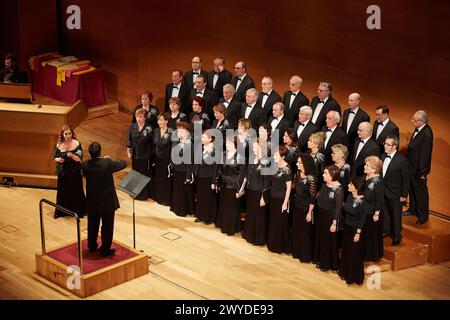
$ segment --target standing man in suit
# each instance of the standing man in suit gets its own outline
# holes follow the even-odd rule
[[[213,91],[216,101],[223,97],[223,86],[230,83],[233,76],[231,72],[230,72],[224,68],[225,58],[221,56],[215,58],[213,62],[214,64],[214,70],[208,73],[207,82],[207,88]]]
[[[408,145],[407,154],[407,158],[411,167],[411,183],[409,195],[410,195],[410,204],[411,212],[418,217],[417,224],[423,224],[428,220],[429,210],[429,196],[427,184],[427,177],[431,170],[431,164],[433,145],[433,133],[431,128],[428,123],[428,116],[426,112],[422,110],[419,110],[413,115],[412,124],[415,128],[415,130]]]
[[[370,116],[360,107],[361,97],[358,93],[353,93],[349,95],[348,102],[350,108],[346,109],[343,114],[342,128],[349,138],[350,144],[350,148],[349,150],[350,154],[353,154],[354,147],[354,143],[358,135],[358,128],[360,123],[365,122],[370,122]]]
[[[205,113],[209,116],[210,119],[214,119],[213,114],[214,116],[213,109],[214,105],[216,105],[217,101],[214,96],[213,92],[206,87],[206,79],[203,75],[198,75],[195,81],[195,88],[191,90],[189,98],[190,105],[190,109],[192,112],[192,103],[193,99],[197,96],[201,97],[204,100],[205,104],[203,111]]]
[[[285,113],[287,117],[291,121],[290,126],[292,127],[296,119],[297,119],[300,107],[305,105],[309,105],[309,101],[307,97],[303,93],[300,89],[302,83],[302,79],[299,75],[295,75],[290,78],[289,85],[289,90],[284,93],[283,102],[285,106]]]
[[[385,151],[384,144],[385,141],[388,136],[395,136],[399,138],[399,129],[397,125],[389,118],[389,109],[386,105],[381,105],[376,108],[375,114],[376,116],[376,121],[374,121],[373,128],[373,133],[372,138],[379,146],[382,154]]]
[[[329,165],[333,164],[332,158],[331,153],[332,155],[332,146],[336,144],[342,144],[348,147],[349,143],[348,138],[343,130],[339,127],[340,119],[340,114],[336,111],[332,110],[327,113],[326,118],[326,126],[322,128],[322,131],[325,132],[326,138],[324,142],[324,152],[325,157],[324,162],[325,165]]]
[[[101,150],[101,145],[95,141],[89,145],[89,152],[92,159],[82,162],[82,168],[83,174],[86,179],[86,206],[88,214],[88,247],[91,252],[96,251],[98,247],[97,240],[100,223],[102,223],[101,234],[101,239],[102,243],[98,253],[103,257],[114,255],[116,249],[111,249],[113,237],[114,219],[115,210],[120,207],[118,199],[116,194],[113,177],[113,173],[121,170],[126,167],[126,162],[122,160],[120,161],[113,161],[108,157],[100,158]]]
[[[165,96],[165,112],[170,112],[169,99],[173,97],[178,97],[180,101],[180,111],[184,113],[188,110],[189,101],[188,101],[190,90],[188,90],[186,85],[183,82],[183,75],[182,71],[178,70],[173,70],[171,74],[172,82],[166,85]]]
[[[186,86],[189,91],[193,89],[194,87],[197,76],[202,75],[206,81],[208,75],[207,72],[201,69],[202,65],[202,62],[200,57],[196,56],[194,57],[193,57],[191,62],[192,68],[192,70],[190,71],[185,72],[184,81],[184,82]]]
[[[402,202],[405,202],[408,194],[410,179],[410,169],[407,159],[398,152],[399,146],[399,139],[396,135],[391,135],[386,138],[384,145],[384,150],[385,152],[382,157],[383,164],[382,171],[382,175],[385,189],[384,196],[385,197],[383,213],[384,223],[384,235],[391,235],[393,247],[399,245],[402,237],[401,233],[402,227]]]
[[[230,84],[225,84],[223,87],[223,97],[219,99],[219,103],[223,104],[227,110],[226,117],[230,123],[230,127],[237,130],[237,124],[240,117],[241,109],[241,103],[236,99],[235,95],[235,91],[234,87]]]
[[[244,61],[240,61],[235,64],[234,70],[236,75],[232,79],[231,83],[235,89],[235,94],[237,99],[241,102],[246,102],[246,94],[247,90],[251,88],[255,88],[255,84],[253,79],[247,74],[247,65]]]
[[[301,152],[303,153],[307,152],[307,143],[311,134],[318,132],[319,128],[311,121],[312,113],[312,108],[309,106],[302,106],[299,112],[298,121],[295,122],[294,126],[294,130],[296,134],[297,144]]]
[[[258,98],[258,104],[262,109],[264,113],[263,121],[267,121],[271,114],[273,105],[277,102],[282,102],[281,96],[273,89],[273,79],[267,76],[263,78],[261,83],[262,91]]]
[[[242,103],[240,117],[241,118],[249,119],[251,123],[252,128],[257,131],[260,125],[263,123],[262,118],[264,114],[263,113],[262,109],[258,106],[257,102],[258,96],[258,91],[253,88],[247,90],[246,95],[246,103]]]
[[[329,111],[333,110],[338,112],[341,116],[341,108],[339,104],[332,96],[333,93],[331,83],[327,82],[320,82],[317,92],[318,92],[318,95],[312,98],[311,107],[313,111],[312,122],[320,128],[326,126],[326,117]]]
[[[359,124],[357,131],[358,133],[358,137],[354,143],[354,150],[352,154],[351,161],[351,170],[350,175],[351,177],[360,176],[364,176],[364,171],[365,159],[369,156],[375,156],[380,157],[380,151],[378,146],[375,141],[371,140],[372,132],[372,125],[368,122],[363,122]]]
[[[279,140],[280,146],[283,142],[283,136],[286,130],[290,125],[290,121],[285,117],[284,110],[285,108],[282,102],[277,102],[272,107],[273,111],[272,113],[273,115],[269,118],[268,122],[271,127],[272,135],[275,130],[278,130],[279,136],[280,142]]]

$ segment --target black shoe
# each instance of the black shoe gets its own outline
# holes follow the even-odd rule
[[[401,243],[401,239],[393,239],[392,244],[392,246],[397,246]]]
[[[314,266],[318,269],[321,269],[320,266],[319,262],[318,264],[315,265],[317,266]]]
[[[428,219],[426,218],[419,218],[416,222],[417,225],[421,225],[426,223]]]
[[[402,212],[402,216],[409,216],[414,214],[412,213],[410,208],[408,208],[408,209]]]
[[[89,248],[89,252],[96,252],[98,248]]]
[[[57,219],[61,217],[60,215],[56,214],[54,214],[54,219]]]
[[[110,249],[106,251],[100,251],[100,256],[105,257],[115,255],[116,249],[112,248],[114,249]]]
[[[197,218],[193,221],[197,223],[201,221],[199,218]]]

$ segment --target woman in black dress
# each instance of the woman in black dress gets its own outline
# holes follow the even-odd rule
[[[264,123],[259,126],[258,131],[258,141],[261,149],[262,155],[262,157],[270,157],[271,155],[271,145],[272,147],[271,138],[271,127],[268,123]]]
[[[219,204],[218,213],[216,221],[216,226],[220,228],[222,232],[230,236],[241,230],[240,207],[239,191],[242,183],[245,172],[245,161],[240,156],[237,151],[237,136],[231,136],[226,138],[226,150],[223,157],[223,164],[218,165],[218,170],[216,178],[216,183],[219,187]]]
[[[194,204],[193,189],[192,185],[193,181],[193,145],[190,136],[190,124],[183,122],[177,123],[177,136],[179,140],[173,147],[171,155],[171,162],[170,167],[173,174],[173,182],[171,203],[170,210],[179,216],[183,216],[192,215],[194,212]]]
[[[75,133],[69,126],[64,125],[59,135],[57,143],[54,150],[54,160],[57,164],[56,169],[58,177],[57,184],[57,190],[56,203],[78,214],[83,219],[85,212],[85,197],[83,189],[81,169],[82,154],[82,146],[76,139]],[[55,209],[54,219],[67,215],[60,210]]]
[[[346,161],[348,154],[348,150],[346,146],[342,144],[336,144],[331,147],[332,151],[332,159],[334,163],[340,170],[340,176],[339,181],[343,189],[344,193],[344,199],[347,199],[348,191],[348,186],[350,182],[350,165]]]
[[[345,215],[344,235],[343,240],[343,246],[340,265],[339,268],[339,276],[349,284],[355,283],[361,285],[364,280],[364,267],[363,246],[364,244],[361,240],[361,235],[365,220],[366,212],[364,205],[364,199],[362,193],[364,181],[362,177],[354,177],[348,185],[349,194],[343,208]]]
[[[130,125],[127,136],[127,154],[129,159],[130,157],[132,164],[132,169],[153,179],[151,175],[150,161],[153,156],[153,130],[151,126],[146,123],[147,115],[147,110],[141,108],[136,111],[135,114],[137,122]],[[150,191],[152,190],[151,183],[149,183],[136,198],[138,200],[147,200],[150,195]]]
[[[147,125],[151,126],[153,130],[157,125],[157,116],[159,112],[156,106],[152,105],[151,103],[153,99],[153,94],[149,91],[144,91],[140,96],[141,103],[136,106],[133,113],[132,124],[137,122],[136,121],[136,112],[137,110],[142,108],[146,110],[147,111],[146,120],[146,125]]]
[[[214,136],[212,130],[208,130],[201,135],[201,142],[203,146],[201,164],[194,164],[194,176],[196,177],[197,189],[196,217],[195,222],[198,222],[202,221],[208,224],[215,222],[217,210],[217,198],[215,181],[217,173],[217,165],[216,152],[214,146]]]
[[[311,134],[307,143],[308,149],[310,150],[310,154],[313,158],[316,166],[317,180],[317,190],[320,190],[323,182],[324,163],[325,155],[321,151],[323,147],[326,135],[322,131],[317,133]]]
[[[295,172],[297,167],[296,165],[297,161],[298,153],[298,148],[296,144],[296,134],[293,128],[287,128],[284,133],[283,138],[283,142],[285,146],[286,146],[288,150],[288,154],[286,156],[285,161],[289,164],[291,171],[291,172]]]
[[[255,139],[256,141],[256,134],[251,127],[251,120],[243,118],[238,120],[238,124],[237,133],[238,131],[237,139],[238,153],[240,157],[245,159],[245,164],[248,164],[250,159],[250,146]]]
[[[199,125],[199,132],[203,132],[205,130],[210,128],[211,126],[211,121],[207,113],[203,111],[205,108],[206,103],[204,99],[200,97],[197,96],[193,98],[192,103],[192,107],[193,111],[190,113],[189,118],[189,122],[191,125],[191,131],[194,132],[194,140],[195,138],[195,127]]]
[[[213,109],[215,119],[212,124],[211,128],[219,130],[222,134],[223,141],[223,145],[225,145],[226,130],[228,129],[232,129],[232,128],[229,121],[226,117],[227,109],[221,104],[214,106]]]
[[[289,199],[291,191],[292,173],[288,164],[285,160],[285,158],[288,154],[288,150],[285,146],[281,145],[278,150],[274,153],[274,161],[277,166],[276,173],[270,177],[270,189],[269,212],[269,221],[267,247],[269,251],[279,253],[290,253],[289,233],[290,229],[288,208],[289,210]],[[266,203],[263,198],[260,204],[265,204]]]
[[[340,171],[336,166],[332,165],[324,168],[323,178],[324,182],[319,192],[317,202],[317,215],[316,219],[317,223],[315,245],[316,257],[318,261],[316,267],[323,271],[327,271],[330,269],[336,271],[339,265],[337,239],[337,228],[340,221],[342,208],[343,196],[342,186],[339,184]]]
[[[168,167],[170,163],[172,141],[171,139],[173,131],[168,125],[169,119],[169,115],[167,114],[159,114],[157,118],[158,128],[155,129],[153,139],[153,143],[155,147],[155,177],[154,182],[155,200],[162,205],[169,206],[172,193],[172,178],[169,174]]]
[[[252,145],[255,158],[247,167],[244,180],[239,193],[240,197],[245,191],[246,195],[246,210],[243,237],[250,243],[257,245],[262,245],[266,244],[267,236],[268,214],[267,206],[268,198],[268,192],[270,188],[270,176],[267,171],[268,171],[271,165],[271,161],[269,157],[262,157],[261,145],[256,140]],[[264,196],[266,200],[262,203]]]
[[[364,194],[366,213],[365,225],[364,225],[363,229],[365,248],[364,253],[365,261],[377,261],[382,258],[384,253],[383,240],[383,217],[381,211],[384,205],[384,186],[380,175],[382,168],[382,162],[377,156],[368,156],[365,160],[364,172],[366,176],[364,187]]]
[[[309,154],[301,153],[298,158],[297,163],[298,172],[295,177],[294,181],[295,185],[295,209],[293,215],[292,234],[291,239],[292,253],[294,258],[298,258],[302,262],[309,262],[313,261],[314,243],[314,230],[312,226],[313,211],[316,199],[316,183],[315,172],[316,170],[313,158]]]
[[[188,120],[187,115],[181,112],[180,111],[180,99],[177,97],[171,97],[169,100],[169,104],[170,112],[166,112],[166,113],[169,117],[168,123],[168,127],[172,129],[172,130],[176,130],[176,127],[179,122],[186,122],[187,124]]]

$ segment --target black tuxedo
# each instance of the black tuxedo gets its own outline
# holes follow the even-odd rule
[[[384,193],[385,197],[383,214],[384,222],[384,233],[392,236],[393,239],[401,239],[402,219],[402,205],[400,201],[400,197],[407,198],[410,182],[410,173],[409,164],[406,158],[397,151],[392,158],[383,177],[384,185]],[[382,155],[383,164],[386,160],[386,154]]]
[[[6,68],[6,67],[0,70],[0,82],[4,82],[5,79],[4,79],[6,75],[8,75],[9,81],[12,83],[29,83],[27,72],[23,71],[16,66],[12,69],[12,71]]]
[[[227,107],[226,106],[227,110],[226,117],[228,120],[231,128],[236,129],[237,129],[237,124],[238,120],[241,116],[240,117],[241,109],[241,102],[237,101],[237,100],[234,95],[233,97]],[[223,97],[219,99],[219,103],[224,104],[225,107],[224,101],[225,101]]]
[[[205,102],[205,106],[202,111],[208,114],[209,118],[212,119],[214,118],[213,107],[216,105],[217,101],[215,97],[213,92],[207,88],[205,88],[203,95],[199,95]],[[196,95],[197,91],[196,89],[192,89],[189,96],[189,109],[192,113],[192,102]]]
[[[186,84],[182,82],[179,90],[178,97],[180,100],[180,112],[186,113],[189,109],[189,97],[190,91],[186,85]],[[169,104],[169,100],[172,96],[173,87],[173,83],[171,83],[166,85],[165,94],[165,105],[164,109],[166,113],[170,111]]]
[[[348,147],[349,143],[348,138],[343,130],[338,126],[337,126],[330,137],[330,138],[326,146],[325,147],[325,143],[326,139],[325,138],[324,144],[324,148],[323,152],[325,156],[324,165],[329,165],[333,164],[332,158],[331,155],[332,152],[331,147],[336,144],[342,144]],[[327,127],[323,127],[321,131],[327,133]]]
[[[311,134],[315,133],[319,131],[319,129],[310,119],[306,125],[300,135],[298,137],[297,132],[300,125],[300,121],[296,121],[294,125],[294,129],[297,139],[297,144],[301,152],[305,153],[308,150],[307,143]]]
[[[279,120],[275,129],[278,129],[279,135],[279,140],[280,146],[283,142],[283,136],[286,130],[286,129],[290,127],[290,120],[284,115],[280,122]],[[267,123],[270,125],[275,118],[272,116],[268,119]]]
[[[113,237],[114,215],[115,210],[120,207],[114,184],[113,173],[123,169],[127,166],[125,161],[114,161],[108,158],[95,158],[82,162],[82,168],[83,174],[86,179],[86,207],[88,215],[88,247],[92,250],[96,250],[98,245],[97,240],[98,232],[101,219],[102,223],[102,233],[101,231],[102,245],[99,251],[105,253],[109,251],[111,246]]]
[[[373,155],[379,157],[380,155],[380,151],[378,145],[372,139],[368,139],[365,143],[357,157],[356,155],[361,139],[357,138],[354,143],[354,149],[348,162],[351,166],[351,172],[350,177],[359,176],[364,176],[364,169],[365,161],[366,157]]]
[[[358,110],[356,113],[348,131],[347,132],[347,127],[350,113],[351,109],[349,108],[345,110],[344,111],[342,119],[342,128],[349,138],[350,143],[349,154],[353,154],[354,143],[357,138],[358,138],[358,134],[357,132],[359,124],[363,122],[370,122],[370,117],[360,106]]]
[[[282,102],[282,98],[281,97],[276,91],[272,90],[266,101],[266,102],[264,106],[262,106],[262,102],[264,95],[265,94],[261,92],[258,97],[257,103],[262,109],[265,115],[264,116],[264,121],[268,120],[269,117],[272,116],[272,108],[274,104],[278,102]]]
[[[399,129],[397,125],[390,119],[386,124],[384,129],[383,129],[377,139],[376,135],[377,131],[380,124],[378,121],[374,121],[373,126],[373,130],[372,139],[379,145],[381,154],[384,153],[384,143],[387,137],[387,136],[392,135],[399,137]]]
[[[264,123],[263,121],[264,113],[260,106],[256,103],[252,108],[252,109],[248,117],[248,118],[251,122],[251,127],[255,130],[257,131],[260,125]],[[240,118],[245,118],[245,112],[247,107],[247,103],[242,103],[241,106],[240,114]]]
[[[429,197],[427,183],[427,176],[431,170],[431,162],[433,146],[433,133],[430,126],[426,124],[415,137],[410,140],[407,151],[407,158],[409,162],[411,170],[411,177],[410,200],[412,212],[421,219],[425,221],[428,217],[429,205]]]
[[[239,102],[246,102],[245,96],[246,98],[246,91],[251,88],[255,88],[255,84],[253,79],[247,74],[246,75],[242,81],[235,93],[235,96]],[[236,89],[238,81],[238,76],[237,78],[236,76],[232,78],[231,83],[234,87]]]
[[[193,75],[193,71],[191,70],[186,72],[185,73],[183,79],[184,82],[186,86],[189,91],[193,89],[194,88]],[[206,70],[201,69],[200,74],[202,77],[203,75],[206,83],[208,80],[208,72],[204,71]]]
[[[293,101],[292,106],[289,106],[291,98],[292,92],[290,91],[286,91],[283,96],[284,112],[290,121],[291,126],[292,126],[295,120],[298,119],[299,111],[302,106],[309,105],[309,99],[304,95],[302,91],[299,91],[296,95],[294,100]]]
[[[218,77],[215,88],[213,87],[215,71],[212,71],[208,73],[207,82],[207,88],[213,91],[214,94],[217,102],[222,96],[223,98],[223,86],[226,84],[230,84],[233,76],[232,73],[226,70],[222,71],[218,73]]]
[[[337,111],[341,116],[341,108],[339,104],[334,98],[330,97],[329,97],[322,108],[318,117],[315,123],[319,128],[326,126],[326,116],[328,112],[332,110]],[[313,115],[311,119],[313,118],[316,108],[319,103],[320,99],[316,96],[312,98],[311,105],[310,105],[313,111]]]

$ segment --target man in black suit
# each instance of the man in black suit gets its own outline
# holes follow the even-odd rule
[[[426,112],[422,110],[418,110],[413,116],[412,123],[415,128],[415,130],[408,145],[407,158],[409,161],[411,169],[411,183],[409,195],[411,212],[418,217],[417,224],[423,224],[428,220],[429,210],[429,197],[427,183],[427,177],[431,170],[431,162],[433,146],[433,133],[430,126],[428,124],[428,116]]]
[[[302,83],[302,79],[299,75],[295,75],[290,78],[289,85],[289,90],[284,93],[283,102],[285,106],[285,113],[287,117],[290,121],[290,126],[292,127],[295,121],[298,117],[299,109],[305,105],[309,105],[309,101],[307,97],[303,93],[300,89]]]
[[[226,117],[230,124],[231,128],[237,129],[237,122],[240,117],[241,109],[241,103],[236,99],[235,95],[235,91],[234,87],[230,84],[225,84],[223,87],[223,97],[218,101],[225,106],[227,110]]]
[[[273,105],[277,102],[282,102],[281,96],[273,89],[273,79],[270,77],[263,77],[261,84],[262,91],[258,98],[258,104],[262,109],[264,113],[263,120],[266,122],[272,113],[272,109]]]
[[[107,256],[114,255],[115,249],[111,249],[113,237],[114,217],[115,211],[120,207],[118,199],[116,194],[113,177],[113,173],[121,170],[126,167],[126,162],[122,160],[120,161],[113,161],[108,157],[100,158],[101,150],[101,145],[95,141],[89,145],[89,152],[92,159],[82,162],[82,168],[83,174],[86,179],[86,205],[88,216],[88,247],[91,252],[96,251],[98,246],[97,240],[100,223],[102,222],[101,237],[102,244],[99,250],[101,256]]]
[[[376,116],[376,120],[373,125],[373,131],[372,138],[379,146],[382,154],[384,151],[384,142],[388,136],[395,136],[399,138],[399,129],[397,125],[389,118],[389,109],[386,105],[381,105],[376,108],[375,114]]]
[[[214,119],[213,107],[216,105],[217,101],[212,91],[206,88],[206,78],[200,74],[196,79],[195,84],[195,88],[191,90],[189,98],[189,103],[191,113],[192,111],[192,103],[193,99],[197,96],[201,97],[205,101],[205,106],[203,110],[209,117],[210,119]]]
[[[371,140],[372,132],[372,125],[368,122],[363,122],[359,124],[357,131],[358,135],[354,144],[354,150],[351,154],[352,156],[349,162],[351,165],[351,177],[358,176],[364,176],[364,171],[365,159],[369,156],[375,156],[380,157],[380,151],[378,146],[375,141]]]
[[[326,125],[326,117],[329,111],[333,110],[338,112],[339,116],[341,115],[341,108],[339,104],[332,96],[332,87],[330,83],[326,82],[320,82],[318,89],[318,95],[312,98],[311,105],[312,111],[313,109],[313,114],[311,119],[314,124],[320,128]]]
[[[343,114],[342,128],[349,138],[350,143],[349,150],[349,154],[353,154],[354,148],[354,143],[358,136],[358,128],[360,123],[365,122],[370,122],[370,116],[360,107],[361,97],[358,93],[353,93],[349,95],[348,102],[350,108],[346,109]]]
[[[255,84],[253,79],[247,74],[247,66],[245,62],[240,61],[235,64],[234,71],[235,69],[235,75],[232,80],[231,83],[235,89],[235,95],[239,102],[246,102],[246,94],[247,90],[251,88],[255,88]]]
[[[216,101],[223,97],[223,86],[226,84],[230,84],[233,76],[231,72],[230,72],[224,68],[225,61],[224,57],[221,56],[214,59],[214,70],[208,73],[207,82],[207,88],[214,92]]]
[[[164,108],[165,112],[170,112],[169,99],[173,97],[178,97],[180,101],[180,111],[184,113],[189,109],[189,102],[188,102],[190,90],[188,90],[187,86],[183,82],[183,75],[182,71],[178,70],[173,70],[171,76],[172,82],[166,85],[165,96],[165,106]]]
[[[200,57],[196,56],[194,57],[193,57],[191,62],[192,68],[192,70],[190,71],[185,72],[184,78],[183,79],[186,86],[189,91],[193,89],[194,89],[195,81],[197,77],[197,76],[202,75],[206,81],[208,74],[207,72],[201,69],[202,65],[202,62]]]
[[[251,123],[251,127],[257,131],[259,127],[263,122],[262,118],[264,115],[262,110],[258,104],[257,105],[258,92],[256,89],[252,88],[247,90],[246,95],[246,103],[243,103],[241,106],[240,118],[250,119]]]
[[[0,72],[0,82],[13,83],[28,83],[28,77],[26,72],[21,70],[17,65],[16,62],[16,58],[15,54],[11,53],[5,55],[4,60],[5,64],[5,68],[1,69]]]
[[[283,140],[283,136],[287,128],[290,127],[290,121],[286,116],[284,113],[285,108],[282,102],[276,102],[272,108],[273,110],[272,114],[274,114],[269,118],[268,123],[271,127],[273,137],[275,130],[278,130],[279,137],[279,141],[280,145],[282,144]]]
[[[301,152],[305,153],[308,149],[307,145],[310,135],[319,131],[319,129],[316,125],[312,123],[311,119],[312,115],[312,108],[308,106],[301,107],[299,112],[298,121],[295,122],[294,126],[294,130],[296,133],[297,140],[297,144]]]
[[[384,145],[384,150],[385,152],[382,157],[383,164],[382,173],[385,188],[384,197],[385,198],[383,211],[384,223],[384,235],[390,235],[392,239],[392,245],[399,245],[401,241],[402,219],[402,202],[405,202],[408,194],[410,179],[410,171],[407,159],[398,152],[399,144],[398,136],[392,135],[386,138]]]
[[[348,138],[343,130],[339,127],[340,117],[339,112],[332,110],[327,113],[326,118],[326,126],[321,129],[326,134],[326,138],[324,142],[324,148],[323,152],[325,156],[324,163],[325,165],[329,165],[333,164],[332,157],[331,155],[332,151],[331,147],[336,144],[342,144],[348,147],[349,143]]]

